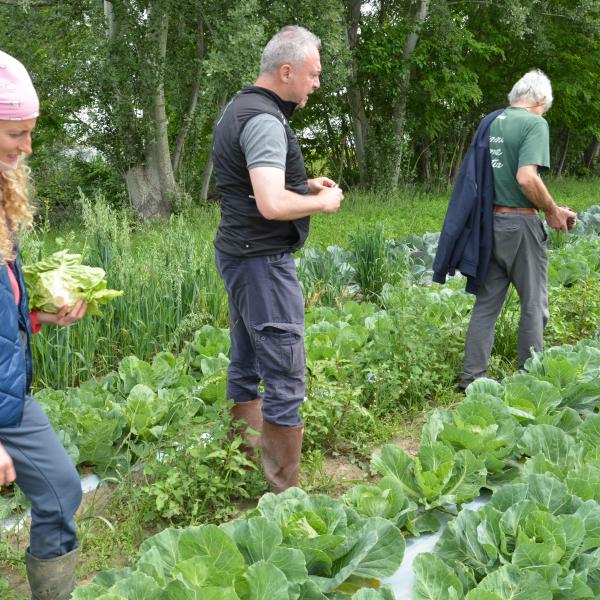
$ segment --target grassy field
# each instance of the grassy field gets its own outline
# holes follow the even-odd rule
[[[400,238],[411,235],[422,235],[427,232],[435,232],[441,230],[451,191],[431,192],[415,187],[401,190],[393,194],[348,192],[340,210],[334,214],[319,214],[311,217],[311,229],[307,244],[323,248],[332,243],[347,247],[350,234],[360,227],[371,227],[383,223],[387,238]],[[569,206],[578,212],[595,204],[600,204],[600,179],[585,179],[562,178],[545,181],[557,203]],[[216,202],[194,208],[184,216],[189,228],[189,243],[212,241],[219,221],[219,210]],[[56,228],[51,221],[38,228],[47,250],[57,248],[56,238],[73,239],[80,245],[89,242],[89,236],[83,229],[80,222],[76,219],[71,223],[62,223]],[[170,227],[172,221],[132,225],[132,238],[134,245],[140,248],[156,244]],[[74,214],[82,212],[78,204],[74,208]]]
[[[311,232],[308,244],[323,248],[331,244],[347,247],[349,235],[359,227],[371,227],[377,224],[383,224],[387,238],[400,238],[411,235],[422,235],[427,232],[440,231],[442,226],[451,191],[430,193],[417,189],[408,189],[392,195],[357,193],[348,193],[340,211],[332,215],[317,215],[311,219]],[[600,204],[599,180],[555,179],[546,182],[557,203],[568,206],[577,211],[583,210],[594,204]]]

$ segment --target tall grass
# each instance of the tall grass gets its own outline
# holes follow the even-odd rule
[[[35,388],[46,386],[57,388],[76,385],[82,380],[103,374],[113,369],[122,357],[132,354],[147,359],[163,349],[176,350],[193,331],[206,322],[226,324],[226,295],[214,264],[211,237],[198,235],[197,224],[187,215],[175,215],[166,223],[137,230],[126,212],[113,210],[101,195],[91,199],[82,196],[80,200],[82,231],[77,238],[73,236],[67,242],[71,251],[83,252],[86,264],[102,267],[106,271],[109,287],[124,290],[124,295],[107,305],[102,317],[88,317],[68,328],[45,327],[34,342]],[[46,250],[40,238],[32,237],[24,242],[24,256],[26,261],[38,260]]]
[[[391,239],[400,239],[412,235],[421,236],[427,232],[436,232],[441,230],[452,189],[435,192],[428,191],[422,186],[415,185],[406,187],[395,192],[348,192],[339,211],[334,214],[316,214],[311,220],[310,244],[323,249],[332,244],[348,248],[350,235],[357,227],[384,224],[387,237]],[[557,203],[569,206],[579,212],[594,204],[600,204],[600,179],[594,178],[581,180],[573,178],[545,178],[544,180]]]
[[[351,235],[358,228],[366,226],[371,228],[379,224],[385,225],[386,236],[391,239],[399,239],[412,235],[422,236],[425,232],[440,232],[449,198],[449,193],[427,193],[417,188],[408,188],[395,193],[351,192],[347,194],[339,211],[334,214],[318,214],[311,218],[311,232],[309,238],[309,243],[320,248],[325,248],[332,243],[347,248]]]

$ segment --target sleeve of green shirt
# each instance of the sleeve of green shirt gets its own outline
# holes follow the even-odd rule
[[[535,165],[546,170],[550,166],[549,143],[549,129],[546,120],[540,117],[531,124],[519,149],[519,155],[518,166]]]

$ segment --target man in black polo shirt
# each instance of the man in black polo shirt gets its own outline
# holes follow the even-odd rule
[[[228,293],[231,346],[227,389],[228,397],[234,400],[233,416],[261,435],[244,434],[249,454],[260,444],[264,475],[276,493],[297,485],[303,432],[299,409],[305,395],[304,306],[292,253],[302,247],[308,235],[310,214],[338,211],[344,195],[335,182],[325,177],[308,179],[299,145],[288,121],[294,109],[305,107],[309,94],[318,89],[321,69],[319,51],[321,40],[302,27],[288,26],[279,31],[269,42],[263,51],[260,74],[254,86],[245,87],[226,106],[217,123],[214,134],[213,155],[217,187],[221,202],[221,219],[215,241],[217,265]],[[262,379],[265,393],[260,397],[258,387]]]

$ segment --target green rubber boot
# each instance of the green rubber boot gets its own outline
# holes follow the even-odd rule
[[[32,600],[68,600],[75,586],[75,570],[79,553],[79,548],[64,555],[49,559],[38,559],[27,551],[25,557],[27,576],[32,594]]]

